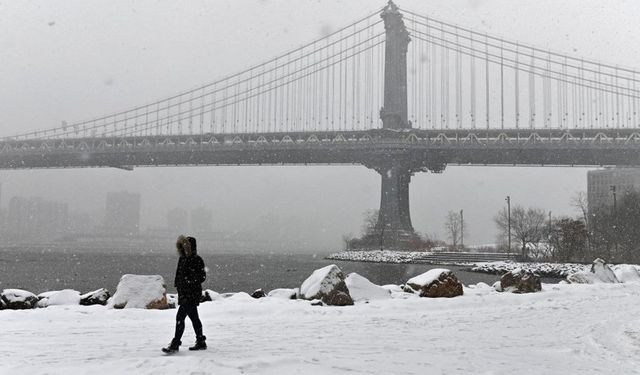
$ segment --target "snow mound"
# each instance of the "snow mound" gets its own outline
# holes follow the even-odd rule
[[[640,273],[636,267],[632,265],[622,264],[624,265],[618,265],[613,268],[613,270],[618,280],[623,283],[636,282],[640,282]]]
[[[300,289],[300,294],[302,299],[310,300],[319,299],[324,303],[328,305],[342,306],[347,305],[353,305],[353,301],[349,293],[349,291],[344,281],[344,275],[340,269],[335,265],[330,265],[314,271],[303,283]]]
[[[42,293],[37,296],[39,300],[36,307],[44,308],[49,306],[60,305],[79,305],[81,298],[80,292],[74,290],[66,289],[59,291],[54,291],[46,292]]]
[[[567,282],[574,284],[594,284],[603,283],[603,281],[595,274],[591,272],[580,271],[572,274],[567,277]]]
[[[128,274],[122,276],[113,297],[108,302],[108,307],[117,309],[128,308],[155,309],[164,309],[169,308],[166,295],[166,289],[163,277],[159,275],[134,275]]]
[[[31,292],[19,289],[4,289],[0,295],[0,299],[2,299],[5,309],[30,309],[35,307],[38,301],[38,299],[35,294],[31,293]]]
[[[345,280],[345,283],[353,300],[356,301],[366,301],[378,299],[387,299],[391,297],[391,291],[374,284],[364,277],[356,273],[350,273]]]
[[[238,293],[234,293],[226,299],[233,301],[253,301],[254,299],[251,295],[245,292],[236,292]]]
[[[268,297],[280,299],[295,300],[297,295],[299,291],[297,288],[292,289],[284,288],[278,288],[280,289],[275,289],[271,291],[267,294]]]
[[[391,293],[404,293],[403,289],[401,286],[393,284],[389,284],[381,286],[381,288],[388,290]]]

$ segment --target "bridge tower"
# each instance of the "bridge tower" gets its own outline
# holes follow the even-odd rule
[[[409,199],[409,185],[411,177],[416,170],[412,168],[411,163],[400,155],[387,154],[368,166],[377,171],[381,176],[381,200],[378,221],[374,236],[370,240],[368,246],[375,245],[387,248],[406,249],[411,241],[417,238],[411,222]],[[386,33],[385,54],[384,95],[384,105],[380,112],[383,128],[396,131],[411,128],[408,118],[407,99],[407,57],[408,45],[411,40],[398,7],[390,0],[388,4],[381,12],[381,17],[384,22]]]

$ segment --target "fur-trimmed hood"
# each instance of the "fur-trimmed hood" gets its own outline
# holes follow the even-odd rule
[[[180,256],[186,256],[188,257],[197,254],[197,249],[196,242],[195,238],[186,236],[181,234],[176,241],[176,245],[177,251]]]

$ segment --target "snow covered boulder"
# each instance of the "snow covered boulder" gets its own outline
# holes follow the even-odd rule
[[[66,290],[45,292],[38,295],[38,300],[37,307],[41,308],[45,308],[49,306],[60,305],[79,305],[81,299],[80,292],[74,290],[64,289]]]
[[[166,293],[166,289],[163,277],[159,275],[134,275],[128,274],[122,276],[116,290],[115,294],[109,301],[107,307],[112,308],[120,309],[127,308],[156,309],[165,309],[169,308]]]
[[[463,287],[454,274],[449,269],[432,269],[407,281],[404,288],[405,292],[419,293],[420,297],[428,297],[432,298],[445,297],[449,298],[459,296],[463,294]]]
[[[275,289],[271,291],[267,294],[268,297],[273,298],[292,300],[295,300],[299,291],[297,288],[293,289],[281,288],[277,289]]]
[[[218,300],[224,298],[223,296],[222,296],[218,293],[212,290],[208,289],[204,290],[203,290],[200,302],[209,302]]]
[[[640,273],[635,266],[631,265],[623,264],[625,265],[619,265],[615,267],[614,272],[618,280],[623,283],[636,282],[640,282]]]
[[[176,294],[166,294],[167,298],[167,304],[169,309],[173,309],[177,308],[178,304],[178,295]]]
[[[86,306],[93,305],[106,305],[108,300],[110,297],[110,293],[106,288],[102,288],[97,290],[83,294],[80,299],[80,305]]]
[[[611,268],[607,265],[605,261],[599,258],[593,261],[591,272],[595,274],[601,280],[605,283],[618,283],[620,282]]]
[[[378,299],[386,299],[391,298],[391,291],[389,290],[374,284],[364,277],[356,273],[350,273],[345,280],[345,283],[349,291],[350,295],[354,301],[368,301]]]
[[[0,295],[0,299],[2,300],[5,309],[21,310],[22,309],[31,309],[36,307],[38,300],[37,296],[30,292],[24,290],[18,289],[4,289]]]
[[[257,289],[251,294],[251,298],[252,297],[256,299],[262,298],[266,297],[266,295],[262,289]]]
[[[542,290],[540,278],[531,272],[517,268],[502,275],[500,282],[501,289],[505,292],[520,293],[529,293],[538,292]]]
[[[567,282],[575,284],[584,284],[607,283],[618,283],[620,282],[611,268],[602,259],[598,258],[593,262],[590,273],[582,271],[571,274],[567,278]]]
[[[304,281],[300,289],[300,295],[301,299],[310,300],[320,300],[327,305],[340,306],[353,305],[353,300],[346,285],[344,275],[340,269],[335,265],[330,265],[314,271],[311,276]]]

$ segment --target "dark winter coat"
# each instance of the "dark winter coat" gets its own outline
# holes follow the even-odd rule
[[[189,304],[193,304],[198,305],[201,299],[202,292],[202,288],[201,284],[205,281],[206,275],[204,262],[201,257],[197,254],[195,239],[191,237],[180,236],[176,244],[180,256],[177,267],[174,285],[177,289],[178,295],[178,305]]]

